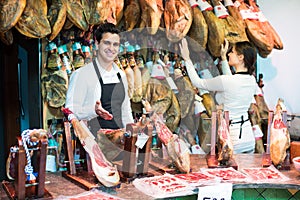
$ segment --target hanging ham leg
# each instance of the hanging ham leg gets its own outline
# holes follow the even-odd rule
[[[266,19],[262,13],[262,12],[257,5],[254,0],[249,0],[249,4],[253,9],[253,11],[257,13],[259,15],[259,19],[261,23],[263,23],[266,28],[270,33],[272,36],[274,44],[274,48],[279,50],[283,49],[283,44],[280,37],[275,30],[268,20]]]
[[[242,41],[248,41],[248,39],[244,27],[240,27],[240,25],[236,19],[227,13],[225,6],[222,5],[219,0],[211,0],[212,4],[214,7],[215,13],[224,24],[225,28],[225,37],[230,43],[234,43]],[[220,13],[223,15],[219,16],[218,14],[216,14],[219,9],[223,10],[224,11]]]
[[[193,42],[189,43],[190,46],[193,50],[194,51],[198,52],[201,51],[206,48],[208,37],[208,26],[202,13],[198,6],[195,6],[191,5],[192,12],[193,16],[193,19],[192,24],[187,35],[197,42],[196,44]],[[198,48],[201,47],[203,48]]]
[[[191,26],[192,22],[192,11],[190,6],[187,0],[166,0],[165,3],[165,7],[163,16],[164,16],[165,25],[166,29],[166,35],[170,42],[177,42],[183,38],[185,37]]]
[[[163,11],[163,9],[162,0],[139,0],[139,1],[141,8],[141,22],[139,26],[139,28],[144,29],[142,28],[147,28],[148,33],[152,35],[156,34],[160,25],[161,18]]]
[[[135,28],[139,21],[141,16],[141,11],[140,4],[138,0],[128,0],[127,4],[124,10],[125,28],[128,31],[130,31]]]
[[[257,19],[257,16],[253,15],[253,11],[250,10],[249,5],[248,5],[242,0],[236,0],[235,5],[239,7],[238,8],[245,22],[247,27],[246,30],[249,40],[258,48],[258,51],[261,57],[267,57],[271,52],[274,46],[273,38],[266,26]]]
[[[105,157],[98,145],[94,139],[94,136],[90,132],[83,122],[79,122],[78,120],[72,112],[67,108],[63,108],[62,111],[71,123],[75,131],[76,136],[78,137],[83,147],[90,157],[92,162],[92,167],[93,171],[97,178],[103,185],[107,187],[111,187],[116,185],[118,184],[120,179],[119,174],[117,170]]]
[[[223,44],[225,39],[225,28],[224,23],[222,23],[221,19],[220,19],[213,13],[212,8],[211,6],[211,9],[205,9],[200,6],[200,8],[202,12],[208,26],[208,40],[207,44],[209,52],[210,52],[213,57],[220,57],[220,52],[221,44]]]
[[[174,135],[162,120],[158,114],[154,112],[152,112],[152,114],[150,118],[156,129],[158,137],[160,140],[165,146],[167,150],[168,154],[178,169],[178,170],[182,172],[187,173],[190,171],[190,152],[185,142],[181,139],[175,134]],[[150,112],[152,109],[148,101],[143,100],[142,102],[147,112]]]

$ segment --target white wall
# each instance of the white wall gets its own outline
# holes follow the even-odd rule
[[[284,46],[284,50],[278,50],[274,49],[270,55],[266,58],[258,58],[258,73],[263,73],[265,86],[264,85],[265,98],[269,106],[269,109],[275,109],[278,98],[283,98],[289,114],[295,114],[300,115],[300,89],[298,88],[300,85],[300,54],[299,50],[300,44],[300,30],[299,26],[300,22],[300,0],[257,0],[257,3],[265,16],[269,21],[281,38]]]

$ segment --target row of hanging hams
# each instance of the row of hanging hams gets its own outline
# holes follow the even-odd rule
[[[54,40],[61,31],[67,30],[74,26],[84,32],[89,32],[91,28],[105,22],[114,23],[124,31],[130,31],[134,29],[147,30],[148,34],[153,35],[160,30],[164,31],[169,42],[174,43],[180,41],[183,37],[188,36],[195,40],[198,45],[191,46],[196,52],[200,46],[209,51],[212,56],[216,58],[220,56],[219,48],[226,38],[231,44],[240,41],[250,41],[256,46],[261,57],[267,57],[273,49],[283,49],[283,44],[278,34],[271,24],[264,16],[259,7],[254,0],[201,0],[197,1],[193,0],[115,0],[111,1],[105,0],[76,0],[72,1],[66,0],[26,0],[14,1],[4,0],[0,2],[0,37],[2,42],[8,45],[13,43],[13,38],[12,29],[14,27],[22,34],[30,38],[46,38],[50,41]]]

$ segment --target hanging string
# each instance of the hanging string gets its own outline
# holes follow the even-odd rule
[[[38,142],[32,142],[30,139],[30,134],[35,130],[30,130],[26,129],[28,130],[24,130],[21,135],[24,148],[26,155],[27,165],[25,167],[25,172],[27,176],[27,180],[35,180],[36,178],[33,173],[33,168],[31,164],[31,157],[28,148],[27,144],[30,144],[28,145],[33,146],[38,144]]]

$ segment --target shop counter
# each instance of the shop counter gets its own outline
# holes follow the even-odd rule
[[[290,169],[291,170],[279,170],[283,174],[290,179],[287,181],[279,181],[275,183],[237,183],[233,183],[232,199],[236,200],[249,199],[288,199],[293,200],[300,199],[300,172],[296,171],[292,163]],[[73,183],[62,177],[60,172],[50,173],[46,173],[46,188],[52,196],[54,198],[63,195],[69,196],[79,194],[86,191]],[[108,189],[100,185],[99,189],[119,197],[126,199],[136,199],[151,200],[155,198],[146,195],[137,189],[130,183],[121,183],[119,187],[112,189]],[[240,171],[244,168],[252,168],[261,167],[262,159],[262,154],[239,154],[233,156],[238,166],[238,170]],[[191,155],[191,170],[194,172],[207,167],[205,155]],[[175,197],[171,199],[197,199],[197,193],[184,197]],[[5,199],[5,191],[1,187],[1,199]]]

